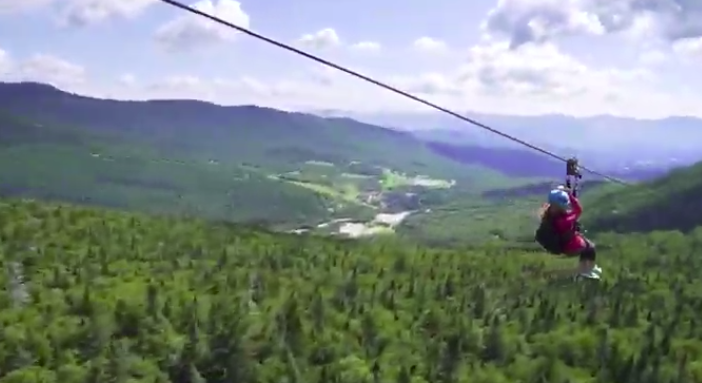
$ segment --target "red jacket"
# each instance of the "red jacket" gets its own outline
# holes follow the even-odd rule
[[[557,231],[565,235],[569,233],[574,232],[576,223],[582,213],[582,208],[577,198],[570,193],[569,194],[571,209],[567,212],[553,217],[553,222]],[[586,246],[586,240],[578,231],[569,242],[565,244],[563,252],[566,254],[574,254],[583,250]]]

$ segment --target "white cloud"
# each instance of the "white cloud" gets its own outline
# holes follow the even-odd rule
[[[87,78],[86,70],[82,66],[51,55],[43,54],[36,54],[24,60],[16,60],[4,51],[0,50],[0,79],[7,81],[32,81],[41,82],[72,89],[85,83]]]
[[[169,50],[190,50],[220,42],[233,40],[240,33],[235,30],[198,15],[181,15],[165,24],[158,29],[155,36],[156,40]],[[248,28],[250,23],[250,16],[242,10],[240,2],[232,0],[203,0],[193,4],[193,7],[203,12],[232,23],[243,28]]]
[[[596,17],[581,9],[580,5],[583,1],[573,0],[499,0],[496,6],[490,10],[482,27],[484,31],[494,34],[505,35],[510,39],[511,46],[515,48],[529,42],[544,42],[558,35],[582,33],[604,33],[604,29]]]
[[[433,72],[419,74],[416,76],[397,76],[391,77],[388,81],[390,84],[404,91],[414,94],[418,94],[424,96],[435,96],[439,95],[460,96],[470,93],[470,89],[459,84],[452,75]]]
[[[673,114],[696,113],[694,98],[657,92],[655,74],[641,69],[593,68],[562,52],[553,44],[529,45],[511,50],[509,42],[479,44],[470,50],[466,61],[452,70],[399,75],[365,69],[361,71],[382,81],[458,111],[475,110],[486,112],[516,114],[560,113],[578,115],[609,113],[639,116],[643,113],[661,111]],[[282,72],[279,78],[243,76],[236,78],[209,78],[189,73],[137,81],[131,73],[115,77],[111,83],[102,78],[90,79],[80,65],[47,55],[36,55],[26,60],[14,60],[0,53],[0,73],[7,67],[5,80],[31,80],[51,83],[67,90],[95,96],[108,96],[123,99],[152,99],[156,98],[199,99],[227,105],[240,104],[257,104],[288,110],[315,109],[380,110],[427,110],[423,106],[382,89],[317,64],[305,70],[301,69]],[[645,108],[641,105],[657,106]]]
[[[58,4],[61,8],[59,15],[62,24],[70,26],[84,26],[106,21],[115,18],[125,18],[137,16],[145,9],[150,6],[158,2],[155,0],[63,0]]]
[[[670,59],[669,55],[668,55],[660,50],[648,50],[642,52],[639,56],[639,61],[642,65],[647,66],[656,66],[665,62]]]
[[[396,75],[363,70],[381,81],[457,110],[475,109],[487,112],[518,114],[559,113],[578,115],[604,113],[641,114],[641,105],[655,105],[667,110],[691,110],[692,105],[683,99],[676,99],[656,91],[656,79],[653,73],[638,68],[626,69],[610,67],[592,68],[562,52],[553,44],[529,45],[513,50],[507,41],[472,47],[464,64],[452,71],[419,73],[412,75]],[[280,78],[260,78],[244,77],[232,80],[210,79],[193,76],[179,76],[168,78],[141,89],[140,97],[197,98],[225,104],[255,103],[285,109],[322,109],[391,110],[424,109],[421,105],[327,68],[315,66],[313,71],[287,72]]]
[[[539,43],[549,41],[560,36],[581,34],[594,35],[605,35],[618,34],[645,40],[656,39],[670,43],[683,39],[702,36],[702,2],[687,0],[666,0],[658,1],[636,0],[501,0],[489,13],[482,29],[490,35],[507,36],[513,48],[532,42]]]
[[[325,28],[314,33],[302,35],[298,40],[298,43],[306,47],[318,49],[323,49],[338,46],[342,43],[336,31],[332,28]]]
[[[689,38],[687,39],[682,39],[673,44],[673,50],[677,53],[686,58],[692,58],[699,62],[700,59],[702,59],[702,38]]]
[[[653,74],[637,69],[626,70],[614,68],[591,68],[571,56],[564,54],[553,44],[523,46],[517,50],[512,50],[507,42],[473,47],[470,52],[470,59],[461,72],[460,79],[478,86],[485,93],[498,95],[539,97],[543,99],[556,101],[565,98],[592,97],[603,99],[609,99],[621,96],[619,89],[631,90],[632,88],[652,81]]]
[[[138,83],[137,82],[136,76],[130,73],[125,73],[119,77],[119,83],[125,86],[132,87],[130,86],[134,86]]]
[[[20,1],[14,0],[0,0],[0,14],[7,13],[17,13],[27,11],[32,11],[41,8],[45,7],[50,4],[55,0],[24,0]]]
[[[446,43],[440,40],[425,36],[419,38],[413,42],[413,47],[418,50],[424,52],[438,52],[446,50],[448,48]]]
[[[81,27],[106,21],[116,18],[131,18],[137,16],[150,6],[160,2],[157,0],[24,0],[20,1],[14,0],[0,0],[0,14],[7,13],[18,13],[39,10],[51,6],[55,6],[52,13],[61,25],[75,27]]]
[[[375,52],[377,52],[381,50],[381,46],[378,42],[368,41],[363,41],[355,43],[351,47],[352,49],[360,51]]]
[[[0,50],[0,78],[3,78],[9,76],[11,72],[12,68],[12,63],[10,55],[5,51],[1,49]]]
[[[188,75],[175,75],[156,80],[136,88],[131,89],[131,98],[142,99],[196,99],[229,105],[244,104],[252,104],[272,106],[285,109],[288,104],[300,101],[300,96],[304,100],[315,94],[315,86],[300,87],[300,81],[281,79],[274,80],[272,79],[264,80],[248,76],[244,76],[234,79],[210,78]]]

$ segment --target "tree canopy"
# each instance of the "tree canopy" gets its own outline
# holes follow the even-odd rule
[[[702,265],[702,228],[689,233],[667,232],[625,236],[610,234],[597,239],[608,248],[600,253],[606,277],[600,282],[576,281],[558,276],[561,268],[574,266],[574,261],[492,246],[467,250],[443,250],[379,241],[355,241],[272,233],[235,225],[21,201],[8,201],[0,205],[0,261],[3,267],[0,283],[8,287],[0,293],[0,382],[366,382],[556,382],[644,383],[702,382],[702,329],[699,314],[702,310],[702,284],[697,271]]]

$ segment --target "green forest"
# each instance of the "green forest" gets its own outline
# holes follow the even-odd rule
[[[237,225],[26,201],[4,201],[0,207],[0,261],[4,269],[0,282],[7,287],[0,294],[0,383],[15,382],[349,382],[464,382],[645,383],[702,382],[702,284],[698,271],[702,265],[702,228],[684,235],[676,231],[626,235],[602,234],[595,240],[604,245],[599,258],[607,276],[600,282],[575,281],[565,276],[576,260],[553,258],[537,252],[494,246],[449,249],[421,247],[391,240],[357,241],[267,232]]]

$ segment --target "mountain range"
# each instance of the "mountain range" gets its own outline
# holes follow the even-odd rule
[[[177,212],[223,219],[276,222],[312,223],[342,217],[368,216],[370,207],[367,193],[425,193],[422,201],[442,201],[462,195],[480,196],[494,189],[499,196],[507,188],[532,184],[531,190],[552,181],[558,182],[564,172],[563,164],[545,156],[522,148],[441,138],[441,134],[454,128],[430,130],[399,130],[358,121],[348,117],[333,117],[283,111],[251,105],[222,106],[195,100],[122,101],[92,98],[66,92],[46,84],[32,83],[0,83],[0,194],[55,199],[158,212]],[[630,180],[648,179],[665,172],[667,168],[611,166],[600,170]],[[449,190],[433,185],[454,185]]]
[[[702,159],[702,119],[682,116],[653,120],[648,120],[605,115],[580,118],[562,115],[517,116],[485,114],[466,112],[465,116],[526,141],[566,156],[578,156],[594,168],[611,171],[617,169],[635,168],[640,169],[665,169],[690,164]],[[410,132],[420,139],[457,145],[509,148],[519,148],[518,144],[471,125],[452,116],[432,112],[382,113],[360,113],[345,111],[323,111],[324,116],[345,116],[369,123],[390,127],[402,131]]]
[[[313,223],[338,217],[366,216],[369,207],[366,194],[413,186],[415,177],[423,176],[419,183],[456,183],[465,191],[503,187],[515,181],[498,171],[478,165],[466,165],[436,153],[422,141],[410,134],[355,121],[347,118],[324,118],[310,114],[286,112],[252,105],[225,107],[195,100],[120,101],[91,98],[66,92],[48,85],[35,83],[2,83],[0,89],[0,192],[5,195],[64,200],[156,212],[177,212],[223,219],[302,223]]]
[[[237,143],[247,143],[246,147],[236,147],[237,156],[264,154],[257,149],[252,153],[244,153],[253,141],[266,146],[265,155],[275,157],[286,157],[294,151],[303,158],[334,159],[339,156],[352,157],[358,153],[381,162],[420,162],[407,157],[426,155],[430,152],[463,164],[483,166],[510,176],[552,176],[557,169],[557,162],[489,132],[482,130],[450,116],[422,113],[368,114],[334,111],[319,112],[327,117],[301,113],[291,113],[254,106],[225,107],[195,100],[161,100],[142,102],[102,100],[74,95],[44,84],[32,83],[0,83],[0,108],[15,115],[30,116],[33,121],[56,122],[149,139],[159,147],[167,147],[214,156],[232,156],[231,137]],[[577,156],[593,168],[628,179],[647,179],[675,167],[695,162],[702,157],[702,120],[681,117],[654,121],[604,116],[581,119],[558,115],[529,117],[484,115],[472,114],[471,117],[565,156]],[[422,143],[428,143],[428,149],[410,149]],[[277,124],[286,125],[280,130],[276,129]],[[238,126],[235,132],[229,128],[233,125]],[[336,129],[325,129],[332,124]]]

